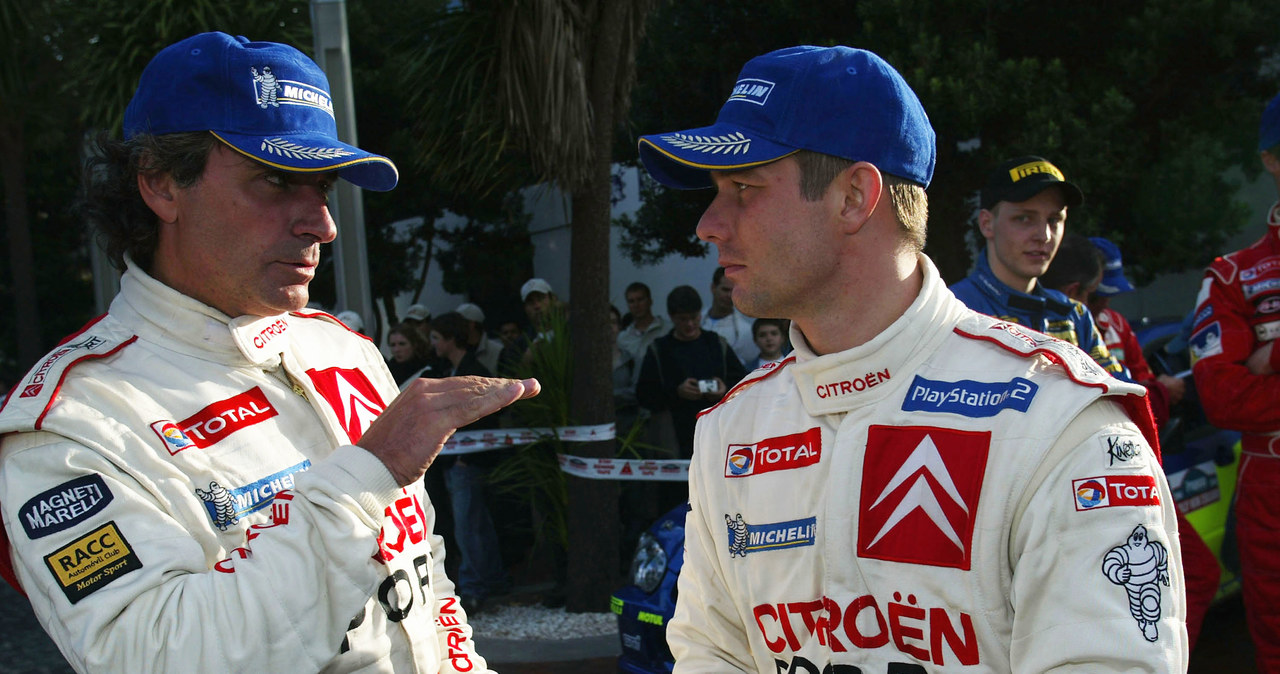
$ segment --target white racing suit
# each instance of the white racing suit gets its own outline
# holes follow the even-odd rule
[[[442,540],[432,533],[436,515],[420,483],[401,489],[379,460],[353,443],[398,392],[375,346],[322,313],[232,319],[163,285],[135,268],[128,271],[108,314],[65,341],[20,382],[0,414],[0,502],[16,573],[43,626],[78,672],[487,672],[486,662],[476,655],[465,616],[444,573]]]
[[[691,502],[676,611],[667,633],[678,673],[740,671],[801,674],[911,674],[929,672],[1184,672],[1187,665],[1184,594],[1174,506],[1157,454],[1143,433],[1155,434],[1142,388],[1113,379],[1080,349],[1040,333],[970,311],[945,288],[931,262],[921,255],[925,287],[906,313],[870,343],[842,352],[817,357],[793,326],[794,358],[750,376],[699,418],[690,482]]]

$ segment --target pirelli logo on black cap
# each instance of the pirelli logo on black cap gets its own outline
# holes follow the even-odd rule
[[[142,564],[112,520],[101,527],[44,557],[45,562],[70,602],[75,603],[124,574],[140,568]]]

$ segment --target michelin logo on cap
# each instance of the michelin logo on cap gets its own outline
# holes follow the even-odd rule
[[[745,78],[738,81],[727,101],[739,101],[753,103],[759,105],[765,105],[775,85],[773,82],[754,78]]]

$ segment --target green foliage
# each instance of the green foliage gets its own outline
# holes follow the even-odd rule
[[[1016,155],[1036,154],[1051,158],[1086,194],[1086,204],[1072,211],[1068,227],[1085,234],[1104,234],[1125,245],[1126,262],[1140,283],[1156,272],[1200,268],[1221,251],[1224,240],[1243,225],[1248,213],[1236,199],[1230,170],[1241,166],[1248,178],[1259,171],[1253,144],[1259,111],[1280,86],[1280,45],[1273,29],[1280,24],[1280,3],[1257,0],[1155,0],[1139,3],[1044,3],[973,0],[852,2],[833,7],[791,0],[773,3],[668,3],[651,18],[648,45],[641,51],[632,128],[644,133],[703,126],[712,121],[743,62],[760,53],[792,44],[845,44],[874,50],[899,69],[921,98],[938,135],[938,163],[930,194],[930,253],[950,282],[967,273],[970,253],[964,239],[975,216],[976,194],[991,166]],[[665,253],[685,254],[688,239],[677,223],[692,225],[686,200],[659,198],[648,202],[629,226],[635,240],[651,239],[650,246],[631,250],[637,260],[653,261]]]
[[[490,308],[494,318],[517,315],[523,311],[516,289],[533,274],[533,246],[529,231],[530,215],[523,209],[523,197],[510,193],[502,202],[503,210],[490,213],[479,212],[460,227],[439,232],[438,237],[446,246],[437,251],[435,256],[443,273],[442,285],[446,292],[467,296],[474,302]]]

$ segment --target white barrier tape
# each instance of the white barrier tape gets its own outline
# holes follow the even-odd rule
[[[535,428],[495,429],[457,432],[447,441],[441,454],[452,455],[472,453],[514,446],[531,444],[546,438],[557,436],[563,441],[576,442],[586,442],[610,440],[616,438],[616,424],[602,424],[591,426],[578,426],[554,428]]]
[[[580,478],[608,480],[688,481],[690,460],[649,460],[581,457],[560,454],[558,458],[562,471]]]

